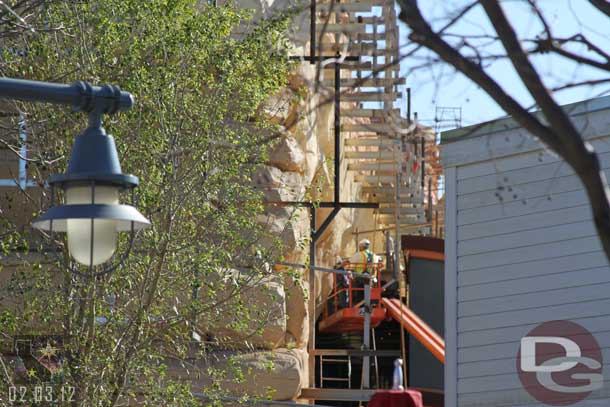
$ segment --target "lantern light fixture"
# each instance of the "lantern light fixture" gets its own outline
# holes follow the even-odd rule
[[[46,102],[72,105],[75,110],[87,112],[89,116],[88,128],[76,137],[66,173],[53,175],[47,180],[51,190],[51,200],[53,205],[60,189],[64,202],[51,207],[31,223],[33,227],[50,233],[63,232],[67,233],[67,244],[70,255],[76,262],[89,267],[88,274],[97,275],[109,272],[115,268],[106,267],[94,273],[93,268],[109,261],[116,252],[119,232],[131,232],[130,251],[135,232],[150,226],[150,222],[134,206],[120,203],[121,192],[130,191],[133,200],[133,190],[139,183],[138,177],[122,173],[114,138],[102,128],[102,116],[131,108],[134,104],[132,95],[108,84],[102,87],[92,86],[84,81],[69,85],[4,78],[0,78],[0,97],[20,100]]]

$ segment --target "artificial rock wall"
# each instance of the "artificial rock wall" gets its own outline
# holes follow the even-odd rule
[[[288,86],[269,100],[261,112],[280,128],[280,137],[270,152],[268,162],[253,178],[254,185],[264,192],[266,202],[299,201],[332,201],[334,188],[334,148],[332,88],[328,91],[315,85],[317,79],[324,79],[324,73],[308,62],[299,62],[290,77]],[[275,400],[286,400],[298,398],[301,388],[308,386],[307,342],[309,337],[308,290],[308,271],[303,269],[299,270],[300,278],[296,279],[289,276],[286,269],[275,266],[273,277],[260,285],[261,295],[252,295],[252,301],[273,311],[274,315],[260,336],[247,339],[257,350],[242,350],[232,355],[249,375],[238,386],[228,381],[225,387],[235,394],[257,394],[271,397]],[[309,249],[308,240],[310,232],[308,208],[285,205],[268,205],[265,213],[257,219],[271,231],[281,237],[285,262],[307,264]],[[375,225],[371,210],[342,209],[316,245],[316,265],[332,267],[337,256],[350,256],[356,248],[356,240],[366,235],[356,235],[354,231],[373,229]],[[308,54],[309,26],[309,15],[305,12],[295,18],[291,37],[294,45],[293,55]],[[254,9],[256,18],[272,16],[277,11],[298,5],[287,0],[240,0],[239,5]],[[341,171],[341,201],[359,201],[359,189],[343,163]],[[321,303],[331,290],[332,280],[329,274],[316,273],[316,304]],[[203,377],[190,377],[181,366],[170,363],[170,371],[192,382],[195,389],[199,389],[207,383]],[[203,365],[222,368],[227,366],[229,360],[219,356],[213,362],[201,361]],[[317,209],[317,227],[323,222],[331,209]],[[384,243],[366,234],[380,252]],[[354,104],[344,103],[341,108],[351,108]],[[334,36],[326,36],[325,41],[335,41]]]

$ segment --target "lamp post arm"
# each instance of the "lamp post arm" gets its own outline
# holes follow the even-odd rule
[[[71,85],[27,80],[7,78],[0,78],[0,98],[37,102],[45,102],[72,106],[76,111],[91,112],[100,112],[104,114],[110,114],[130,109],[134,103],[133,97],[129,92],[121,91],[119,87],[114,85],[94,86],[86,82],[80,81]]]

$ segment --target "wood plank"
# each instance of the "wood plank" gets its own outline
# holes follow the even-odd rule
[[[458,167],[458,178],[459,180],[486,175],[500,174],[509,171],[540,166],[559,162],[560,160],[557,156],[545,150],[539,150],[526,153],[468,165]],[[602,154],[610,151],[610,144],[606,138],[592,140],[591,143],[597,153]]]
[[[510,263],[506,265],[471,270],[460,271],[457,278],[460,289],[467,286],[506,281],[513,279],[527,279],[539,276],[544,276],[551,278],[556,274],[577,270],[584,270],[607,266],[609,262],[603,252],[599,251],[590,251],[582,253],[564,256],[557,254],[550,258],[546,258],[525,262],[520,262]]]
[[[509,342],[514,340],[514,338],[520,338],[536,327],[536,323],[508,327],[504,327],[480,331],[465,332],[460,335],[458,339],[458,344],[459,348],[470,348],[485,345]],[[595,335],[600,332],[608,332],[608,327],[610,327],[610,315],[594,316],[593,317],[580,319],[579,323],[586,327]]]
[[[371,147],[393,147],[398,146],[400,142],[398,139],[387,136],[368,136],[366,137],[362,137],[345,139],[344,145],[350,147],[354,146]]]
[[[446,210],[448,217],[445,227],[445,259],[444,286],[445,296],[444,301],[445,323],[445,335],[446,357],[444,374],[445,396],[445,406],[457,406],[457,381],[458,375],[457,352],[457,312],[455,304],[457,303],[457,278],[458,274],[457,267],[457,214],[456,199],[457,195],[456,188],[456,167],[445,168],[445,176]]]
[[[368,351],[356,349],[314,349],[311,353],[312,355],[335,356],[367,356],[390,357],[400,357],[401,353],[400,350],[368,350]]]
[[[485,237],[489,237],[514,232],[525,231],[552,226],[592,219],[591,212],[587,202],[581,205],[542,212],[526,214],[516,217],[509,217],[481,223],[463,225],[458,228],[458,239],[461,241]]]
[[[569,192],[556,194],[549,199],[548,197],[543,197],[522,201],[515,201],[497,205],[462,210],[458,212],[458,226],[491,221],[501,219],[514,218],[535,213],[540,213],[565,208],[584,205],[588,203],[588,199],[583,190],[579,190]]]
[[[407,82],[405,78],[364,78],[360,79],[356,78],[348,78],[346,79],[341,79],[340,84],[341,87],[372,87],[376,88],[397,85],[403,85]],[[325,79],[321,81],[322,86],[334,87],[334,79]]]
[[[377,390],[372,389],[368,390],[352,389],[332,389],[324,388],[326,389],[314,388],[303,388],[299,397],[307,399],[316,400],[343,401],[368,401]]]
[[[316,25],[316,32],[321,33],[343,33],[347,34],[354,33],[366,33],[367,28],[367,24],[357,23],[327,23],[321,22]]]
[[[419,218],[423,218],[425,215],[425,209],[421,208],[410,208],[400,207],[400,215],[409,215],[416,216]],[[384,207],[382,208],[375,209],[375,213],[393,215],[395,214],[395,208],[389,207]]]
[[[565,240],[537,245],[497,251],[489,252],[482,254],[469,255],[458,257],[458,270],[465,270],[489,268],[506,265],[511,263],[520,262],[526,262],[544,259],[549,256],[550,253],[561,254],[565,256],[572,254],[577,254],[600,250],[602,249],[597,236]]]
[[[413,215],[404,214],[406,215],[401,214],[400,217],[401,217],[400,222],[402,224],[410,224],[419,226],[422,225],[430,225],[422,215],[412,214]],[[394,225],[396,220],[394,214],[377,214],[379,221],[389,222],[386,224]]]
[[[347,165],[347,171],[381,171],[391,173],[395,173],[398,171],[396,170],[397,166],[396,163],[390,163],[363,162],[359,163],[351,163]]]
[[[337,12],[370,12],[373,7],[378,7],[380,6],[378,1],[358,1],[360,2],[340,3],[320,3],[316,4],[316,11],[320,13]]]
[[[369,194],[371,200],[381,202],[387,202],[389,203],[395,200],[395,194]],[[402,203],[408,204],[419,205],[423,205],[423,200],[420,198],[412,198],[407,194],[401,194],[400,198]],[[443,219],[442,217],[439,217],[439,221]]]
[[[458,246],[458,256],[469,255],[516,248],[553,242],[559,240],[580,238],[594,236],[597,234],[592,221],[586,220],[581,222],[569,223],[565,223],[548,227],[497,235],[492,237],[486,237],[459,241]]]
[[[394,194],[395,190],[394,188],[379,186],[366,186],[361,188],[362,192],[367,193],[377,193]],[[414,190],[410,188],[400,188],[399,191],[401,195],[407,195],[414,198],[420,198],[422,197],[420,189]]]
[[[373,70],[373,64],[368,61],[364,62],[345,62],[341,64],[341,70],[362,71],[369,71]],[[328,64],[324,65],[323,69],[328,70],[334,70],[334,64]]]
[[[401,220],[399,231],[404,232],[415,233],[419,233],[430,234],[431,232],[430,223],[425,221],[409,219],[410,218],[405,218]],[[395,219],[389,220],[388,221],[378,220],[386,227],[391,228],[395,228]]]
[[[365,41],[370,41],[385,40],[386,38],[386,34],[384,33],[360,33],[357,38],[360,40]]]
[[[375,176],[371,175],[362,175],[358,174],[354,176],[355,182],[361,182],[365,183],[369,185],[379,185],[384,184],[393,185],[396,180],[396,176],[389,176],[379,175]]]
[[[547,180],[551,181],[557,178],[572,175],[574,174],[573,170],[565,163],[560,161],[550,161],[550,162],[536,166],[519,169],[475,177],[471,177],[458,182],[458,192],[460,195],[488,190],[496,190],[500,187],[508,188],[539,181]],[[598,155],[601,167],[604,169],[610,169],[610,152],[605,152]]]
[[[504,295],[491,298],[465,301],[458,304],[458,310],[460,317],[465,317],[512,311],[523,310],[580,302],[585,298],[589,300],[600,300],[608,297],[610,289],[610,281],[607,268],[599,269],[594,273],[598,278],[594,280],[584,279],[576,287],[574,278],[578,281],[578,275],[571,275],[568,282],[564,280],[559,288],[539,290],[508,296]],[[520,281],[521,287],[531,283]],[[497,286],[492,286],[495,291]],[[555,278],[551,281],[555,283]]]
[[[341,101],[369,101],[385,102],[383,101],[391,102],[399,99],[402,97],[402,93],[398,92],[391,93],[387,93],[383,91],[361,91],[363,92],[345,93],[341,93]]]
[[[343,156],[347,159],[374,159],[387,160],[391,160],[395,159],[395,153],[391,151],[346,151]]]
[[[385,25],[387,20],[387,19],[382,16],[358,16],[358,21],[359,23],[363,23],[369,25]],[[395,21],[392,21],[388,23],[389,25],[394,24],[395,24]]]
[[[469,363],[494,359],[500,360],[505,359],[515,359],[516,350],[519,350],[520,337],[515,338],[513,337],[502,343],[483,346],[478,347],[464,348],[458,350],[458,358],[460,362]],[[606,334],[604,335],[598,335],[596,338],[601,348],[606,349],[610,349],[610,335]]]
[[[484,406],[507,407],[540,407],[541,403],[533,401],[532,396],[524,390],[523,386],[519,384],[519,387],[494,391],[477,391],[476,385],[471,389],[460,389],[459,402],[451,406],[459,407],[480,407]],[[594,407],[607,406],[609,397],[607,390],[606,391],[593,392],[585,401],[579,403],[579,407]],[[607,357],[610,357],[610,352],[604,350],[604,360],[608,360]]]
[[[401,123],[400,122],[395,124],[383,123],[368,123],[364,124],[350,123],[343,124],[341,127],[341,130],[347,132],[364,132],[387,133],[395,133],[401,129],[400,125],[403,124],[405,125],[405,127],[401,127],[406,129],[406,123]]]
[[[575,304],[568,304],[545,308],[531,309],[523,311],[507,312],[490,315],[467,317],[460,318],[458,322],[458,333],[470,331],[478,331],[488,329],[520,325],[541,323],[554,320],[560,315],[562,320],[577,320],[581,318],[604,315],[609,313],[610,303],[610,299],[586,301]],[[484,359],[483,355],[480,355],[480,360]]]
[[[579,266],[575,267],[571,270],[565,270],[560,273],[555,273],[551,276],[547,275],[536,275],[525,278],[515,278],[504,281],[498,281],[460,287],[458,301],[465,304],[481,302],[490,299],[499,299],[503,296],[506,302],[511,298],[525,298],[527,294],[558,290],[572,287],[585,286],[610,282],[610,273],[606,272],[609,270],[605,265],[595,268],[583,269]],[[472,315],[489,313],[486,308],[480,308],[474,311]],[[567,303],[570,297],[557,297],[549,294],[548,297],[554,297],[560,302],[565,300]],[[583,297],[573,298],[582,300],[589,297],[585,296]]]
[[[512,155],[543,150],[541,144],[510,120],[500,120],[495,122],[496,129],[490,129],[491,126],[484,127],[476,126],[469,128],[459,129],[458,131],[465,134],[470,131],[472,135],[478,133],[476,137],[455,142],[445,142],[442,152],[442,161],[445,166],[458,166],[489,160],[493,160]],[[601,108],[600,110],[571,115],[573,123],[585,140],[592,140],[607,137],[609,128],[608,109]],[[442,140],[447,141],[446,137]]]
[[[389,114],[391,114],[396,117],[400,117],[400,109],[393,109],[389,111],[379,108],[381,109],[347,109],[340,114],[345,117],[358,117],[381,118],[387,118]]]
[[[484,191],[461,195],[458,198],[458,210],[478,208],[488,206],[502,204],[519,200],[552,197],[556,194],[578,190],[583,188],[583,184],[576,175],[566,175],[549,180],[545,180],[512,186],[504,186],[499,189]]]

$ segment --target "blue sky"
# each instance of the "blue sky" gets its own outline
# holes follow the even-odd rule
[[[490,120],[505,115],[492,99],[466,78],[456,73],[452,68],[438,64],[431,68],[420,68],[412,71],[412,68],[422,64],[422,59],[408,58],[401,63],[401,70],[412,90],[412,108],[423,123],[434,126],[435,106],[462,107],[462,126]],[[610,53],[610,20],[590,5],[587,0],[539,0],[539,4],[551,26],[556,37],[566,37],[578,33],[583,33]],[[559,86],[568,82],[608,77],[608,73],[591,68],[580,66],[561,57],[547,54],[533,59],[548,87]],[[531,98],[519,80],[509,61],[502,60],[493,62],[487,69],[506,91],[528,107],[533,103]],[[532,37],[539,33],[541,26],[524,0],[503,1],[503,7],[521,37]],[[461,0],[420,0],[419,4],[425,16],[431,19],[436,27],[443,25],[443,18],[469,2]],[[481,8],[477,6],[475,10],[467,14],[463,21],[450,31],[456,34],[493,34],[493,29]],[[603,95],[610,94],[610,83],[594,87],[584,87],[555,93],[556,100],[562,104],[570,103]],[[400,22],[401,55],[409,51],[408,38],[409,28]],[[487,48],[491,53],[499,51],[498,46],[491,45]],[[452,127],[449,121],[446,126]]]

